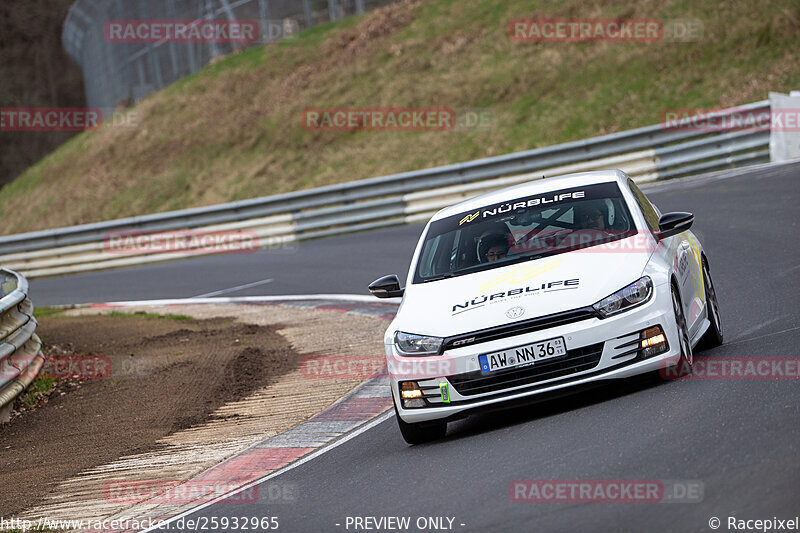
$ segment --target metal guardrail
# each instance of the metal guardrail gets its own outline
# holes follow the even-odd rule
[[[0,298],[0,424],[8,417],[13,400],[30,384],[40,371],[45,361],[41,351],[41,342],[35,331],[37,322],[33,315],[33,306],[28,296],[28,282],[24,277],[11,270],[0,269],[0,285],[2,298]]]
[[[620,168],[639,182],[673,178],[769,161],[769,131],[708,131],[670,128],[664,123],[583,140],[478,160],[277,195],[217,205],[0,237],[0,263],[24,272],[29,278],[134,265],[195,255],[194,251],[119,256],[104,249],[104,242],[110,232],[124,231],[150,233],[202,228],[204,232],[240,230],[255,233],[262,247],[289,242],[426,220],[440,209],[463,199],[524,181],[574,172]],[[712,113],[716,117],[727,117],[734,113],[769,112],[769,100]]]

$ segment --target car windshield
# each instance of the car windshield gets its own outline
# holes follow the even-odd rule
[[[429,226],[415,271],[414,283],[422,283],[457,276],[607,243],[636,234],[636,229],[628,208],[616,183],[610,182],[566,189],[512,199],[506,202],[493,204],[435,221]]]

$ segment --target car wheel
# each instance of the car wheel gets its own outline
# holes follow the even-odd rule
[[[709,271],[707,262],[704,257],[702,267],[707,309],[710,325],[707,330],[701,338],[698,344],[698,349],[708,349],[722,345],[723,341],[723,331],[716,292]]]
[[[679,295],[674,285],[671,292],[674,314],[679,335],[680,348],[681,352],[680,359],[677,365],[677,377],[688,375],[692,373],[693,360],[693,356],[691,344],[688,333],[688,330],[682,308]],[[669,375],[675,375],[675,372],[668,372]]]
[[[419,423],[407,423],[400,418],[396,405],[394,406],[396,418],[402,435],[407,443],[412,445],[424,443],[444,438],[446,434],[447,423],[443,421],[438,421]]]

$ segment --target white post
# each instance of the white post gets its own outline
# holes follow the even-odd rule
[[[771,92],[769,93],[770,107],[770,158],[772,162],[800,159],[800,133],[798,126],[800,122],[800,91],[792,91],[789,95]]]

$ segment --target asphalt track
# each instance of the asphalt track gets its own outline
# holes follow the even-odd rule
[[[794,518],[800,511],[800,380],[692,380],[663,383],[648,380],[617,383],[577,396],[451,423],[446,440],[412,448],[403,443],[393,417],[314,459],[268,481],[297,488],[294,502],[273,504],[266,500],[269,491],[261,491],[261,504],[213,504],[190,516],[278,517],[281,531],[367,531],[346,526],[348,517],[410,516],[412,526],[419,517],[452,517],[454,531],[681,531],[710,531],[709,518],[720,517],[725,532],[729,515],[741,519]],[[704,244],[718,292],[726,334],[725,346],[696,354],[698,360],[736,356],[800,356],[796,338],[800,331],[800,193],[800,164],[743,171],[727,179],[700,179],[645,189],[662,211],[682,210],[696,213],[695,232]],[[364,285],[384,273],[404,274],[421,226],[410,226],[303,243],[292,252],[271,252],[196,259],[139,268],[32,281],[33,301],[42,304],[192,296],[265,279],[274,281],[229,295],[365,292]],[[702,483],[703,495],[700,503],[517,503],[509,498],[509,484],[518,479],[679,480]]]

